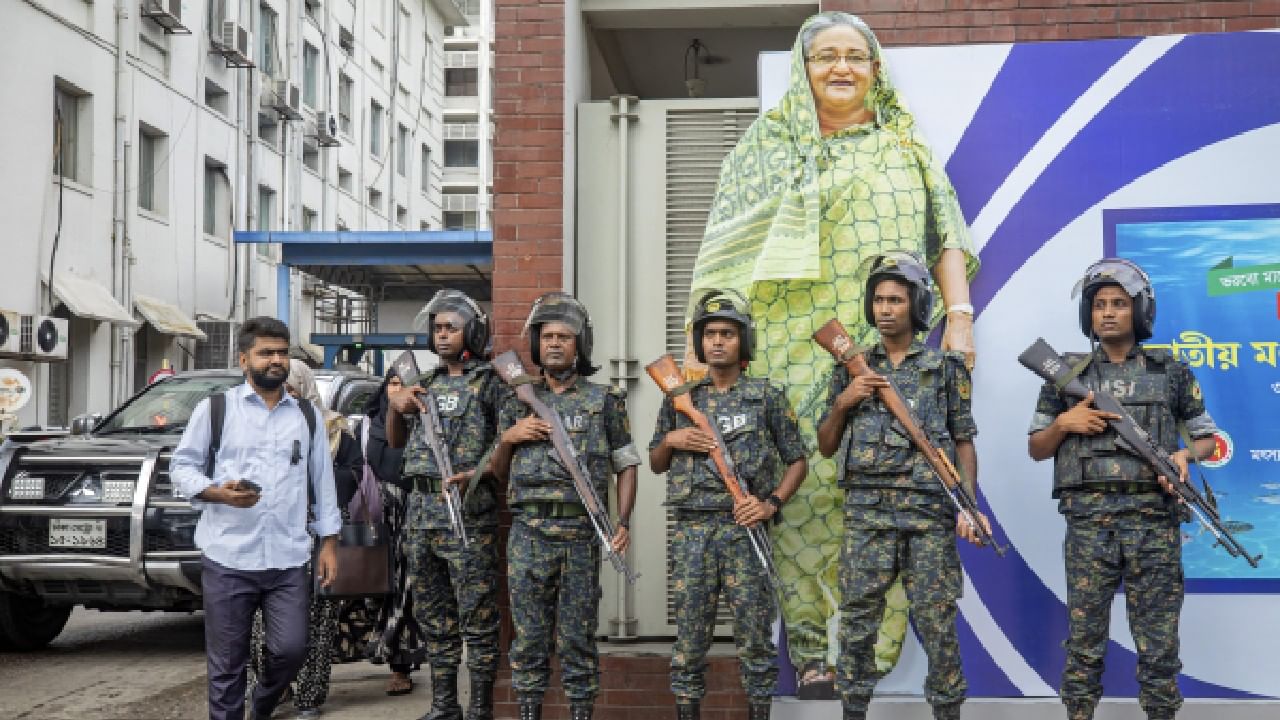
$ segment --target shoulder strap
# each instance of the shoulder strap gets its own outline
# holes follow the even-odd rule
[[[297,403],[306,421],[308,430],[307,441],[307,484],[308,504],[309,508],[315,505],[314,479],[312,475],[310,461],[310,453],[314,443],[314,436],[316,431],[317,421],[314,404],[308,400],[302,400]]]
[[[220,448],[225,420],[227,396],[225,392],[219,392],[209,397],[209,420],[210,426],[209,443],[206,454],[205,475],[211,479],[216,465],[216,458]]]
[[[1069,384],[1083,373],[1087,369],[1093,358],[1092,352],[1084,357],[1077,363],[1072,366],[1071,371],[1054,383],[1060,392]]]

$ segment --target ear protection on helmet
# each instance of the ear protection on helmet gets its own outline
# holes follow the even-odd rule
[[[534,301],[524,327],[524,332],[528,333],[530,341],[530,355],[534,363],[541,366],[540,349],[540,338],[542,325],[548,322],[560,322],[569,326],[576,336],[577,354],[576,371],[579,376],[587,377],[595,373],[599,368],[591,363],[591,355],[593,347],[593,335],[591,319],[584,305],[571,295],[558,291],[544,294]]]
[[[864,317],[868,324],[875,326],[873,302],[875,289],[880,282],[887,279],[899,280],[909,286],[911,328],[916,332],[923,332],[928,330],[933,307],[934,297],[932,289],[932,280],[928,270],[916,256],[903,252],[894,252],[879,256],[874,259],[864,292]]]
[[[692,340],[695,354],[699,362],[706,363],[703,345],[703,335],[706,323],[714,319],[720,319],[732,321],[738,325],[740,334],[740,361],[750,361],[754,357],[755,327],[749,311],[749,305],[744,297],[735,290],[712,289],[705,292],[696,302],[692,318]]]
[[[1148,275],[1141,267],[1129,260],[1120,258],[1104,258],[1090,265],[1073,289],[1072,297],[1080,296],[1079,313],[1079,325],[1086,337],[1095,338],[1092,323],[1092,305],[1094,297],[1099,289],[1107,285],[1120,286],[1133,300],[1133,319],[1135,339],[1140,342],[1152,336],[1156,309],[1155,294]]]
[[[488,316],[473,299],[464,293],[451,289],[442,289],[436,293],[418,314],[414,322],[415,331],[423,332],[424,328],[428,336],[428,347],[432,352],[436,352],[434,341],[434,320],[436,315],[443,312],[456,312],[464,319],[463,335],[464,349],[472,356],[478,358],[486,357],[490,335],[490,329]]]

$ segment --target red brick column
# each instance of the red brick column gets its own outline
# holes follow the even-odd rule
[[[821,0],[822,10],[841,10],[858,14],[871,26],[883,45],[937,45],[975,43],[1106,38],[1249,30],[1280,27],[1280,0],[1200,0],[1196,2],[1174,0],[1123,1],[1119,0]]]

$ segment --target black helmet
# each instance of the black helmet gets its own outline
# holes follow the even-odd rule
[[[704,329],[707,322],[714,319],[722,319],[734,322],[739,326],[740,336],[740,361],[751,361],[754,355],[755,327],[749,312],[749,305],[741,294],[733,290],[712,289],[705,292],[696,302],[692,318],[692,340],[695,354],[699,362],[706,363],[702,341]]]
[[[599,368],[591,363],[593,340],[592,326],[589,314],[586,309],[578,300],[568,293],[556,291],[544,294],[534,301],[524,327],[524,331],[529,333],[530,341],[530,355],[534,363],[541,366],[540,349],[540,337],[542,325],[548,322],[560,322],[569,326],[576,336],[577,348],[577,358],[575,370],[578,375],[586,377],[595,373]]]
[[[414,322],[416,332],[423,332],[424,328],[428,336],[428,347],[432,352],[436,352],[434,341],[434,320],[436,315],[443,312],[457,312],[464,320],[463,334],[464,348],[472,357],[481,358],[486,357],[490,335],[489,318],[474,300],[464,293],[451,289],[442,289],[437,292],[418,314]]]
[[[927,268],[915,255],[903,252],[892,252],[877,257],[873,260],[864,295],[864,316],[868,324],[875,326],[873,303],[875,289],[882,280],[891,279],[900,281],[910,286],[910,316],[914,332],[922,332],[928,330],[933,307],[932,279]]]
[[[1110,285],[1120,286],[1133,300],[1133,327],[1136,341],[1144,341],[1152,336],[1156,309],[1154,291],[1147,273],[1132,261],[1120,258],[1104,258],[1090,265],[1072,291],[1072,297],[1080,296],[1079,315],[1080,328],[1087,338],[1095,338],[1092,323],[1092,306],[1094,297],[1100,288]]]

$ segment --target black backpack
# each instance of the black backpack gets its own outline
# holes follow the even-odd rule
[[[210,439],[206,456],[205,475],[212,479],[218,453],[220,449],[225,420],[227,399],[226,392],[221,392],[209,397],[210,429]],[[308,506],[314,505],[314,489],[309,460],[309,454],[317,424],[315,406],[309,401],[299,401],[298,405],[304,416],[308,429],[307,460],[307,480]]]

